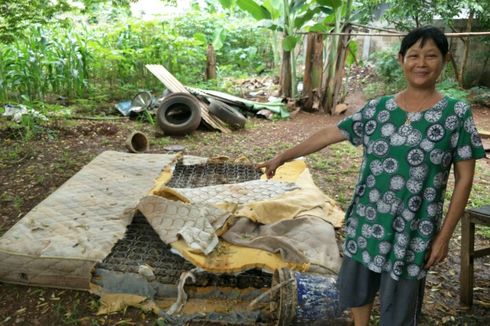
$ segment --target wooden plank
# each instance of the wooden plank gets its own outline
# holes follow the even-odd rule
[[[486,248],[482,249],[476,250],[474,252],[474,258],[484,257],[485,256],[490,255],[490,248]]]
[[[490,131],[482,130],[480,130],[479,133],[481,137],[482,138],[486,139],[490,139]]]
[[[473,264],[474,242],[474,235],[475,225],[470,222],[470,214],[466,212],[461,220],[461,254],[460,277],[460,303],[464,306],[471,307],[473,302],[474,269]]]
[[[172,92],[179,92],[186,93],[190,94],[182,83],[175,78],[164,66],[160,65],[146,65],[145,67],[157,78]],[[213,128],[221,131],[225,133],[232,132],[226,125],[223,121],[209,114],[208,106],[200,101],[199,100],[202,118],[206,124]]]

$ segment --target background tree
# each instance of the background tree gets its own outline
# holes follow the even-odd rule
[[[296,57],[293,51],[301,38],[300,32],[303,32],[305,27],[309,30],[308,24],[317,28],[318,24],[310,24],[313,22],[320,22],[325,21],[327,17],[333,13],[336,7],[340,6],[341,0],[264,0],[261,4],[252,0],[220,0],[220,3],[227,8],[236,5],[242,10],[248,13],[257,20],[262,21],[262,26],[277,32],[282,33],[282,41],[281,43],[282,53],[280,79],[281,89],[281,94],[285,97],[295,97],[297,92],[296,63]]]
[[[407,31],[415,27],[428,24],[434,24],[436,19],[442,20],[444,26],[448,27],[450,31],[457,32],[470,32],[476,29],[484,31],[490,29],[490,1],[468,0],[440,0],[436,1],[416,0],[412,1],[396,0],[364,0],[362,8],[363,20],[368,23],[376,12],[381,13],[381,18],[385,20],[396,28],[402,31]],[[451,61],[456,79],[461,87],[469,85],[465,81],[465,77],[471,41],[470,37],[461,37],[459,38],[463,45],[463,54],[458,63],[452,56]],[[484,65],[481,71],[485,71],[486,65],[489,61],[490,51],[486,51],[487,55],[483,59]],[[477,41],[486,43],[487,47],[490,46],[490,37],[482,37]],[[457,26],[458,20],[465,19],[466,23],[461,26]],[[455,47],[455,38],[450,39],[452,49]]]

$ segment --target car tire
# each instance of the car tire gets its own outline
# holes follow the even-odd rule
[[[157,111],[156,117],[158,126],[165,134],[172,135],[183,135],[188,134],[197,129],[201,121],[201,116],[200,103],[193,95],[186,93],[172,93],[164,98]]]
[[[209,106],[209,112],[223,121],[235,129],[239,129],[244,127],[246,122],[246,118],[239,110],[228,105],[220,101],[212,99]]]

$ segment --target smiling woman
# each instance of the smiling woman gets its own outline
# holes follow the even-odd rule
[[[277,167],[289,160],[315,152],[325,147],[347,139],[354,145],[363,145],[364,154],[357,186],[350,206],[347,210],[345,220],[344,260],[339,275],[338,285],[341,306],[351,309],[356,326],[368,325],[375,295],[379,292],[380,301],[381,325],[416,325],[420,314],[427,271],[446,258],[450,239],[466,205],[472,184],[475,160],[485,156],[479,135],[474,124],[470,106],[465,102],[442,95],[436,89],[436,83],[447,59],[448,43],[444,34],[436,28],[428,26],[411,31],[402,41],[398,59],[407,82],[407,88],[395,95],[385,96],[369,101],[360,111],[342,120],[335,126],[328,126],[298,145],[261,164],[269,178],[273,176]],[[455,182],[449,208],[443,219],[444,196],[451,167],[454,166]]]

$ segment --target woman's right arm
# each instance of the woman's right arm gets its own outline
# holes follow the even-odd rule
[[[318,151],[330,145],[347,139],[345,135],[340,132],[339,128],[335,125],[330,125],[315,133],[301,143],[277,155],[272,160],[257,164],[257,168],[265,168],[265,173],[268,178],[272,178],[275,174],[276,169],[284,163],[299,157],[307,155]]]

